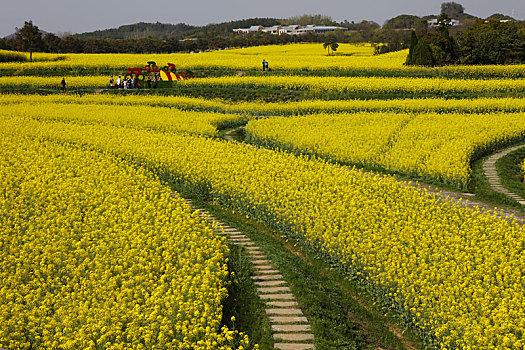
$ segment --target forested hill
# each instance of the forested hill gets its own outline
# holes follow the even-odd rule
[[[73,35],[74,38],[81,39],[129,39],[158,38],[175,37],[182,38],[190,36],[217,35],[231,33],[234,28],[245,27],[249,27],[255,25],[272,26],[280,23],[280,20],[271,18],[252,18],[248,19],[226,22],[218,24],[209,24],[205,26],[194,26],[181,23],[177,24],[153,23],[146,23],[142,22],[128,25],[123,25],[117,28],[82,33]]]
[[[181,23],[174,25],[175,24],[153,23],[147,23],[142,22],[134,24],[125,25],[115,28],[82,33],[73,35],[74,38],[81,39],[141,39],[151,37],[165,37],[180,36],[187,32],[187,31],[195,29],[197,27]]]

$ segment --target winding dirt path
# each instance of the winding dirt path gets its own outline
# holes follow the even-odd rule
[[[498,160],[512,152],[521,149],[525,148],[525,145],[518,145],[503,150],[490,156],[483,164],[483,170],[488,180],[490,186],[494,191],[502,193],[507,196],[515,200],[520,204],[525,205],[525,198],[511,192],[503,187],[500,178],[499,178],[495,164]]]

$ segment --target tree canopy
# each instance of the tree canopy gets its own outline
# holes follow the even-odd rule
[[[462,18],[464,14],[464,8],[461,4],[454,2],[443,2],[441,6],[441,13],[443,13],[447,15],[451,18]]]
[[[32,63],[32,55],[33,51],[44,50],[45,45],[42,39],[42,35],[38,27],[33,25],[31,21],[26,21],[22,28],[16,28],[17,31],[15,41],[17,45],[19,50],[24,51],[28,51],[30,54],[30,60]]]
[[[327,36],[325,41],[323,44],[324,49],[327,49],[328,51],[328,55],[332,54],[330,52],[331,50],[333,54],[336,51],[339,46],[339,45],[336,41],[336,40],[335,36]]]
[[[385,29],[399,29],[414,28],[416,24],[420,21],[420,17],[413,15],[411,15],[403,14],[390,19],[386,21],[383,27]]]

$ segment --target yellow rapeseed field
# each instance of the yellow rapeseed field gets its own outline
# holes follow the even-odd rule
[[[439,96],[445,96],[449,93],[477,93],[500,92],[525,92],[525,80],[508,78],[484,80],[476,79],[415,78],[411,77],[331,77],[299,76],[273,76],[242,76],[203,78],[181,81],[180,85],[192,86],[261,87],[267,86],[288,89],[308,90],[319,94],[325,91],[334,91],[344,93],[377,93],[400,94],[431,94]]]
[[[12,349],[224,349],[232,349],[231,339],[240,337],[242,344],[249,345],[244,336],[220,327],[222,314],[222,299],[227,295],[225,286],[227,246],[225,240],[215,235],[211,227],[185,204],[183,200],[144,171],[103,153],[42,139],[27,138],[2,123],[0,137],[0,346]]]
[[[441,114],[431,113],[378,113],[339,114],[320,114],[305,116],[274,118],[250,121],[246,129],[247,134],[253,142],[263,145],[279,146],[286,149],[319,155],[332,160],[385,169],[464,188],[470,180],[470,166],[472,159],[491,150],[521,139],[525,136],[525,113],[456,114],[452,113]]]
[[[299,44],[276,45],[242,48],[234,48],[225,50],[195,53],[155,54],[63,54],[59,55],[34,53],[35,60],[43,62],[25,63],[0,63],[0,76],[3,69],[13,70],[20,75],[26,75],[25,71],[29,71],[33,74],[53,74],[53,70],[63,68],[70,69],[76,71],[86,68],[97,68],[102,67],[116,70],[115,74],[125,71],[127,67],[135,66],[140,67],[145,65],[149,61],[155,61],[161,66],[171,62],[181,69],[199,68],[204,69],[224,68],[240,70],[260,70],[263,58],[268,61],[271,69],[296,71],[300,70],[347,70],[366,73],[382,72],[388,74],[398,74],[409,73],[440,76],[447,75],[462,77],[496,76],[503,77],[524,77],[525,65],[449,66],[433,68],[403,66],[409,50],[404,50],[396,52],[375,56],[371,45],[340,44],[335,56],[329,56],[321,43],[303,43]],[[62,60],[54,61],[58,56]]]
[[[237,114],[186,111],[181,109],[150,106],[138,104],[132,105],[118,104],[120,105],[98,104],[63,103],[54,102],[48,98],[36,96],[31,97],[0,95],[0,101],[3,109],[2,113],[23,116],[43,120],[63,120],[72,123],[98,123],[136,128],[153,129],[161,131],[195,133],[213,137],[218,136],[217,127],[231,126],[246,122],[246,118]]]
[[[103,125],[82,125],[59,122],[41,122],[29,119],[5,116],[0,121],[0,130],[10,130],[20,136],[37,136],[91,147],[142,163],[149,168],[161,169],[166,181],[181,181],[202,191],[207,190],[212,198],[235,209],[289,232],[349,270],[355,277],[379,291],[382,302],[401,311],[404,318],[436,337],[440,348],[503,349],[522,348],[525,344],[522,332],[525,320],[523,272],[525,267],[522,251],[525,244],[525,233],[522,227],[499,218],[497,213],[490,214],[457,206],[415,189],[400,184],[389,178],[375,177],[325,163],[319,160],[309,160],[282,152],[274,152],[202,137],[162,133]]]
[[[77,104],[85,105],[90,104],[120,106],[118,105],[141,106],[148,105],[198,111],[212,111],[230,114],[239,114],[247,116],[272,115],[305,115],[317,113],[381,112],[414,112],[460,113],[525,112],[525,99],[504,97],[498,98],[453,99],[439,98],[434,98],[370,100],[307,100],[284,103],[280,102],[262,103],[258,101],[251,102],[243,101],[235,102],[219,99],[210,99],[181,96],[139,95],[109,95],[105,94],[93,95],[65,95],[61,94],[49,95],[30,95],[0,94],[0,104],[38,104],[42,103]],[[220,118],[219,114],[209,114]],[[232,118],[228,116],[224,118]]]
[[[334,57],[327,55],[321,44],[295,44],[232,49],[190,54],[34,54],[35,63],[0,63],[0,310],[0,347],[15,349],[46,348],[85,349],[251,349],[246,335],[220,327],[225,289],[227,245],[162,182],[182,186],[298,238],[374,292],[384,307],[397,310],[403,320],[421,329],[429,342],[441,349],[525,349],[525,293],[525,229],[496,212],[487,213],[457,205],[383,175],[379,176],[329,164],[329,160],[356,163],[462,187],[469,183],[471,158],[525,137],[525,101],[520,97],[525,91],[525,65],[495,66],[404,67],[407,50],[373,57],[373,46],[342,44]],[[400,97],[386,100],[354,100],[269,103],[139,94],[83,95],[53,94],[46,96],[5,94],[13,88],[56,90],[65,71],[68,87],[95,91],[107,87],[110,77],[91,74],[121,73],[130,66],[143,66],[152,59],[161,66],[173,62],[180,69],[216,70],[209,75],[230,74],[219,78],[200,78],[179,83],[187,89],[206,87],[295,89],[309,91],[315,97],[382,94]],[[314,153],[312,157],[218,140],[218,129],[241,124],[261,114],[270,118],[248,122],[247,135],[263,145],[280,145],[296,152]],[[275,72],[262,76],[233,76],[236,71],[260,70],[264,58]],[[458,94],[480,98],[450,99]]]

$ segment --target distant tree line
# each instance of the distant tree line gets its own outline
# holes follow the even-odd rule
[[[324,34],[309,33],[302,35],[274,35],[262,32],[243,34],[234,33],[232,29],[240,27],[247,27],[258,24],[268,26],[279,24],[276,19],[253,19],[217,24],[212,24],[202,27],[194,27],[178,25],[165,25],[158,23],[150,25],[143,23],[119,27],[119,31],[115,29],[62,37],[51,33],[41,34],[38,27],[27,21],[22,29],[17,29],[17,34],[14,38],[6,39],[0,39],[0,49],[28,51],[32,52],[36,51],[54,53],[157,53],[203,51],[211,49],[222,49],[230,47],[242,47],[303,42],[316,42],[323,43],[328,40],[341,43],[358,42],[369,42],[373,40],[375,31],[380,27],[376,22],[363,21],[359,23],[344,22],[339,24],[324,16],[310,16],[311,18],[297,18],[301,22],[310,20],[337,25],[348,28],[348,32],[338,30]]]
[[[486,20],[478,20],[463,31],[457,32],[454,36],[449,33],[449,16],[443,13],[438,20],[438,26],[437,30],[420,33],[419,38],[415,31],[411,32],[410,46],[406,64],[411,65],[431,66],[455,64],[514,64],[525,63],[525,22],[503,21],[496,18],[490,18]]]
[[[211,49],[216,49],[302,42],[313,42],[324,43],[326,48],[335,53],[337,47],[333,44],[366,42],[381,43],[375,46],[377,54],[406,49],[410,49],[406,64],[430,66],[461,63],[468,64],[490,64],[525,63],[525,23],[516,21],[507,16],[496,14],[485,20],[476,19],[470,15],[465,13],[462,5],[452,2],[446,2],[441,5],[442,14],[437,18],[438,24],[436,28],[428,28],[427,20],[436,16],[419,17],[411,15],[401,15],[388,20],[382,28],[376,23],[371,21],[351,22],[346,21],[338,23],[328,16],[318,15],[306,15],[294,17],[285,20],[272,18],[255,18],[197,27],[184,24],[140,23],[107,30],[62,37],[49,33],[42,34],[31,22],[26,22],[23,28],[18,29],[15,37],[7,39],[0,39],[0,49],[15,50],[29,52],[31,57],[34,51],[57,53],[159,53],[203,51]],[[256,25],[269,26],[277,25],[298,24],[336,25],[348,29],[319,34],[310,33],[302,35],[274,35],[262,32],[243,34],[234,33],[233,28],[244,28]],[[460,26],[450,27],[450,18],[463,20]],[[4,55],[6,59],[15,59],[14,55]]]

